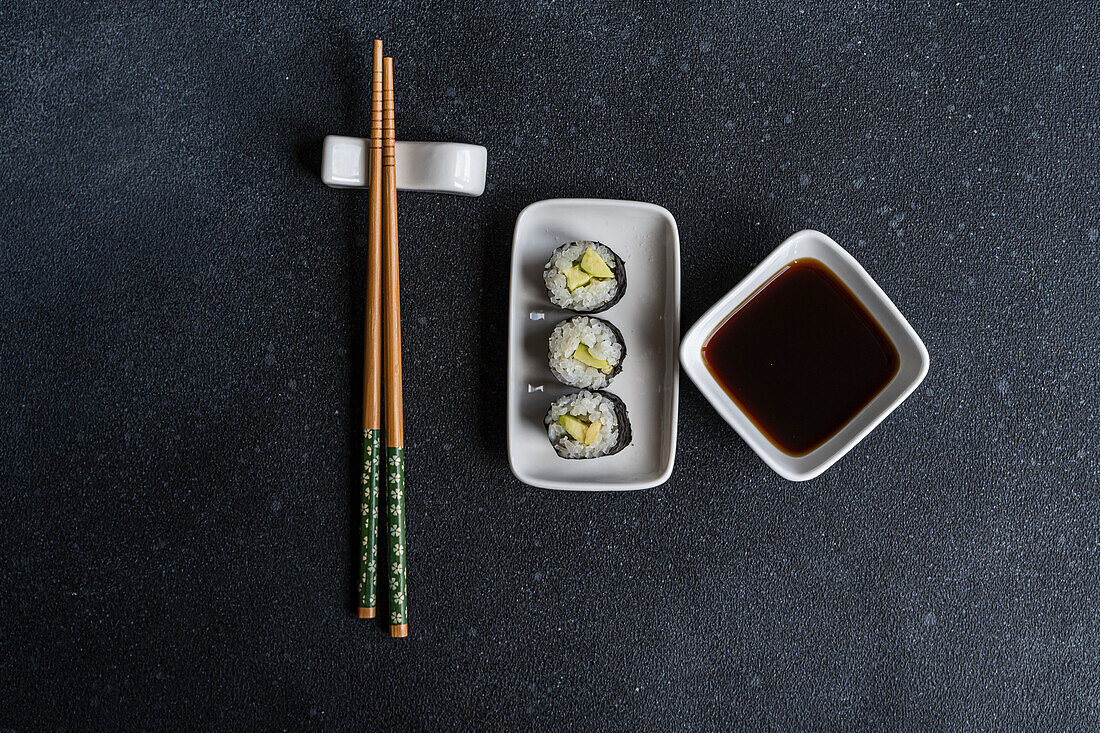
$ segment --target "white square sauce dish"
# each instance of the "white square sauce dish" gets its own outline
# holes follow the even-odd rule
[[[694,324],[681,341],[682,367],[710,403],[764,461],[781,476],[794,481],[813,479],[841,458],[911,394],[927,373],[930,358],[924,345],[903,315],[857,261],[827,235],[806,229],[788,238]]]

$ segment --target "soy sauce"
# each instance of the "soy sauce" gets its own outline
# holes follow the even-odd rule
[[[837,433],[879,393],[897,373],[900,361],[896,347],[866,308],[829,268],[816,259],[795,259],[736,308],[708,339],[703,349],[703,359],[712,375],[772,443],[789,456],[807,455]]]

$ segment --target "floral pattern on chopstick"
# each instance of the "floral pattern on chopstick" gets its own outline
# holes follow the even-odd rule
[[[391,625],[407,624],[405,519],[404,504],[404,471],[403,448],[397,447],[387,447],[387,512],[389,547],[389,561],[390,621]]]
[[[360,607],[373,608],[376,604],[376,590],[378,542],[378,506],[380,482],[380,473],[381,431],[377,429],[366,429],[363,435],[363,446],[361,488],[361,523],[362,541],[360,555],[360,577],[358,595]]]

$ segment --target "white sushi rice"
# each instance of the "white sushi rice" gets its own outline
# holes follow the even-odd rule
[[[579,311],[587,311],[595,309],[611,300],[615,295],[619,286],[618,278],[604,279],[593,279],[587,284],[572,291],[568,289],[564,272],[582,257],[587,248],[591,246],[613,271],[617,266],[617,260],[613,252],[601,243],[590,241],[579,241],[564,245],[554,251],[544,271],[544,278],[550,299],[554,305]]]
[[[614,404],[606,397],[586,390],[561,397],[552,404],[545,419],[549,438],[559,456],[566,458],[594,458],[602,456],[618,443],[620,428]],[[601,428],[597,437],[592,443],[587,445],[573,438],[557,420],[566,413],[590,423],[600,420]]]
[[[623,357],[623,347],[611,327],[600,319],[583,316],[578,316],[558,323],[549,339],[549,366],[556,379],[573,387],[602,389],[608,386],[615,371]],[[606,372],[586,364],[573,356],[581,343],[587,346],[590,354],[596,358],[608,362],[612,371]]]

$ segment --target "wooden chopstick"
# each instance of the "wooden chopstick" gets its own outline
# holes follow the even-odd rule
[[[369,169],[368,248],[367,253],[363,393],[363,445],[361,491],[361,522],[362,536],[358,598],[358,618],[374,618],[376,614],[378,507],[380,477],[382,358],[382,78],[382,40],[375,40],[373,46],[373,79],[372,90]]]
[[[392,637],[408,636],[406,574],[403,426],[400,301],[398,249],[393,72],[392,58],[383,58],[382,151],[384,306],[385,420],[387,468],[388,511],[390,632]]]

